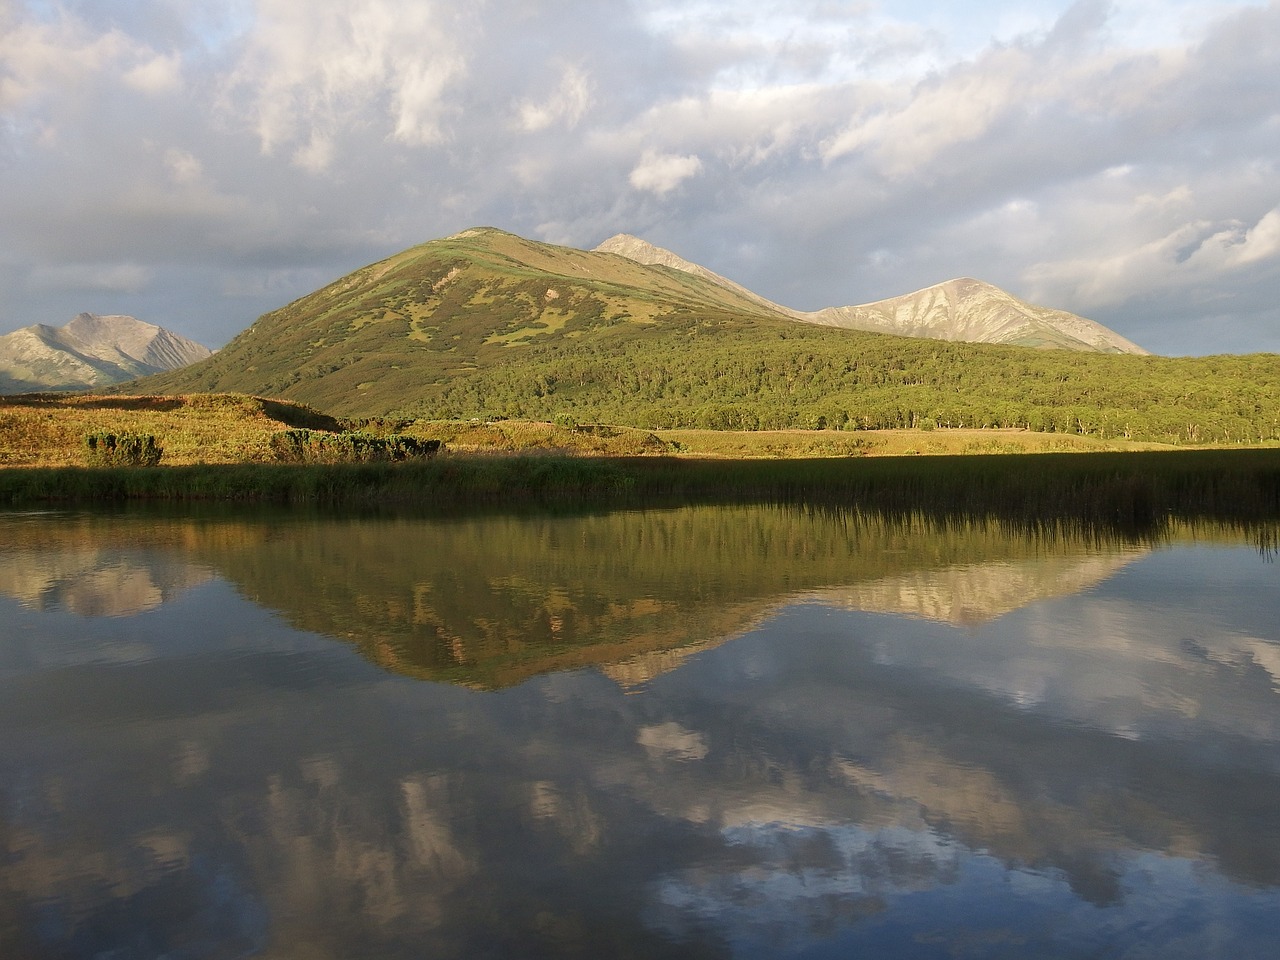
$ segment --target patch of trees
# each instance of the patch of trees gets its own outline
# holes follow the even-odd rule
[[[680,334],[534,346],[514,357],[448,383],[400,412],[421,417],[513,417],[551,420],[558,414],[647,428],[778,429],[1006,428],[1174,443],[1251,443],[1280,439],[1280,358],[1270,355],[1199,358],[1170,358],[1083,354],[952,343],[802,328],[775,333],[689,324]]]

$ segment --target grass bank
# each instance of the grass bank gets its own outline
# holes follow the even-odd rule
[[[895,513],[918,512],[937,517],[986,516],[1024,522],[1094,523],[1141,528],[1170,519],[1280,519],[1280,449],[1158,452],[739,461],[666,457],[620,457],[452,455],[429,461],[396,464],[304,465],[251,464],[142,468],[12,468],[0,472],[0,503],[13,506],[134,500],[255,502],[353,507],[395,507],[440,512],[527,506],[627,507],[683,503],[782,502],[849,507]]]
[[[281,431],[300,428],[335,431],[346,428],[402,434],[420,440],[438,440],[449,450],[461,452],[540,453],[609,457],[677,455],[734,459],[766,459],[1065,452],[1142,449],[1157,445],[1024,430],[967,429],[829,430],[649,430],[598,424],[579,424],[566,417],[555,422],[454,420],[341,421],[301,405],[237,394],[195,394],[183,396],[99,396],[87,394],[34,394],[0,398],[0,467],[76,466],[86,464],[86,436],[99,434],[152,436],[163,451],[163,465],[270,463],[277,459],[271,436]]]

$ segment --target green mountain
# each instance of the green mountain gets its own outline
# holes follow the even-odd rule
[[[263,317],[211,358],[187,368],[129,383],[131,393],[243,392],[298,401],[336,415],[444,418],[556,418],[660,428],[685,426],[728,429],[938,426],[1013,427],[1174,442],[1248,441],[1280,438],[1280,362],[1275,356],[1170,358],[903,337],[830,326],[813,315],[807,319],[662,250],[663,262],[642,263],[658,248],[584,251],[534,242],[495,229],[475,229],[422,245],[362,269]],[[993,308],[981,289],[952,290],[952,313],[983,302],[989,319]]]

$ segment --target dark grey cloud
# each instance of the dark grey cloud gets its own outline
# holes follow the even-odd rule
[[[1280,284],[1280,133],[1273,90],[1280,88],[1280,4],[1145,3],[994,1],[977,10],[934,4],[720,2],[605,5],[574,0],[464,5],[325,0],[303,6],[275,0],[101,2],[0,0],[0,329],[65,320],[81,310],[134,313],[217,346],[267,311],[347,271],[413,244],[483,223],[554,242],[590,247],[615,231],[638,233],[786,304],[807,309],[887,297],[964,273],[995,282],[1024,297],[1091,316],[1159,353],[1277,350],[1278,326],[1267,310]]]

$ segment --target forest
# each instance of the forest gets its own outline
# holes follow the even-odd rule
[[[580,422],[619,423],[651,429],[687,427],[738,430],[779,429],[1005,428],[1183,444],[1263,442],[1280,439],[1280,358],[1269,355],[1174,358],[1087,354],[922,340],[793,326],[769,331],[689,320],[679,336],[669,329],[637,332],[620,341],[557,342],[553,350],[522,344],[512,362],[491,364],[434,389],[397,413],[423,418],[573,418]]]

